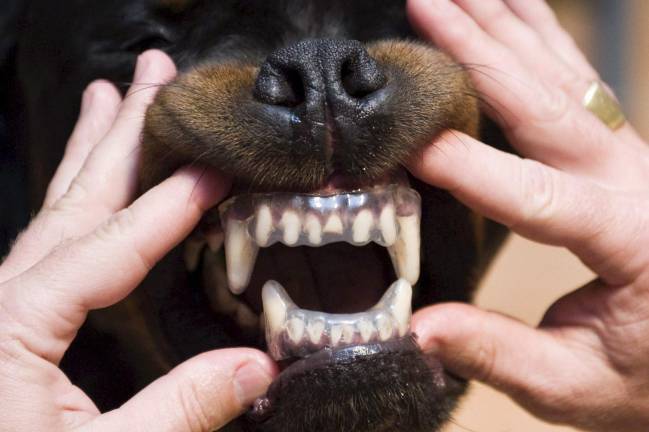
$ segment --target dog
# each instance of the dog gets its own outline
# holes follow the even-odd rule
[[[470,301],[476,284],[507,232],[504,228],[471,212],[448,193],[409,177],[403,166],[446,128],[459,130],[502,148],[508,147],[498,130],[480,115],[480,105],[464,67],[416,36],[408,21],[403,0],[221,0],[112,0],[52,2],[44,0],[9,0],[0,22],[3,34],[0,56],[6,89],[6,117],[13,143],[24,157],[31,205],[37,208],[61,156],[78,111],[81,92],[93,79],[104,78],[126,90],[139,53],[154,47],[166,51],[180,68],[177,79],[161,87],[147,114],[142,139],[141,183],[143,192],[186,164],[216,168],[234,178],[232,194],[223,205],[208,212],[191,236],[157,265],[140,288],[124,302],[106,310],[93,312],[63,361],[62,369],[105,410],[119,405],[140,388],[186,358],[207,350],[248,345],[269,351],[284,369],[281,375],[248,414],[229,425],[226,430],[291,431],[437,431],[447,420],[468,383],[446,372],[435,358],[421,352],[407,326],[410,309],[445,301]]]

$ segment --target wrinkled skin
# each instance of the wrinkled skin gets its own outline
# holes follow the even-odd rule
[[[404,1],[339,1],[334,2],[272,1],[99,1],[93,2],[67,1],[52,9],[51,1],[25,1],[15,12],[21,24],[15,49],[8,51],[7,64],[16,71],[15,88],[22,112],[12,112],[20,147],[27,155],[32,206],[39,206],[47,183],[59,160],[76,115],[82,90],[92,79],[105,78],[122,85],[130,78],[137,54],[152,46],[167,51],[181,70],[176,82],[164,87],[147,115],[141,180],[144,188],[151,186],[182,165],[197,161],[218,168],[252,189],[310,190],[323,184],[332,172],[342,173],[356,183],[369,183],[410,159],[425,144],[447,127],[479,136],[478,104],[463,69],[429,45],[405,41],[415,37],[405,17]],[[179,250],[161,262],[134,297],[110,310],[94,313],[62,364],[69,374],[104,409],[116,406],[144,384],[177,363],[207,349],[258,344],[210,309],[198,275],[186,272]],[[333,157],[328,157],[315,133],[295,141],[291,127],[270,129],[271,123],[261,113],[265,100],[258,95],[257,77],[269,55],[301,41],[314,38],[357,40],[386,76],[387,102],[348,128],[341,127],[341,142]],[[415,291],[414,308],[443,301],[469,301],[476,281],[504,234],[501,227],[479,218],[445,192],[414,182],[423,199],[422,240],[422,275]],[[465,384],[443,373],[444,386],[426,385],[431,379],[427,371],[405,378],[405,387],[417,380],[424,383],[413,391],[423,417],[431,419],[425,424],[410,424],[382,416],[378,424],[327,424],[333,430],[430,430],[445,422]],[[355,364],[332,376],[326,391],[393,369],[427,364],[421,357],[389,356],[362,366]],[[390,386],[370,380],[365,384],[378,400],[385,399]],[[302,406],[284,406],[287,422],[308,416]],[[284,422],[265,430],[291,430]],[[299,142],[311,144],[308,151],[295,149]],[[355,413],[340,410],[340,419],[347,419]],[[360,415],[374,418],[379,414],[369,410]],[[412,411],[411,405],[399,415]]]

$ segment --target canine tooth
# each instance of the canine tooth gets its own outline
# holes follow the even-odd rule
[[[273,226],[273,219],[272,214],[270,208],[266,205],[261,205],[257,210],[256,218],[255,237],[257,244],[261,247],[267,247],[272,232]]]
[[[343,328],[343,326],[339,325],[335,325],[333,326],[332,326],[330,335],[331,341],[331,346],[336,346],[339,342],[342,336]]]
[[[300,225],[300,217],[296,212],[291,210],[287,210],[283,214],[279,224],[284,230],[283,240],[285,244],[289,246],[294,245],[298,241],[300,233],[301,226]]]
[[[391,286],[389,291],[391,294],[387,306],[398,324],[399,334],[400,336],[404,336],[408,331],[410,326],[410,321],[412,313],[411,309],[412,293],[412,287],[405,279],[400,279]]]
[[[406,279],[412,286],[416,283],[419,277],[420,267],[420,219],[418,215],[414,214],[409,216],[397,217],[397,222],[399,226],[399,233],[396,242],[388,248],[397,276]]]
[[[315,344],[319,343],[325,326],[324,320],[317,319],[310,321],[307,325],[307,332],[309,336],[310,341]]]
[[[255,245],[246,228],[246,223],[240,221],[232,220],[228,222],[225,243],[226,260],[228,283],[231,291],[235,294],[241,294],[245,289],[249,283],[256,259],[259,247]]]
[[[343,324],[342,327],[342,335],[341,342],[346,343],[352,343],[354,338],[355,330],[353,326],[348,324]]]
[[[286,328],[288,335],[292,341],[296,344],[300,342],[303,336],[305,328],[305,324],[303,320],[297,317],[293,317],[287,322]]]
[[[385,315],[379,315],[376,319],[376,326],[378,330],[379,337],[381,341],[386,341],[392,336],[393,330],[391,319]]]
[[[364,318],[357,323],[361,337],[364,342],[369,342],[372,336],[376,330],[371,322]]]
[[[319,219],[316,215],[312,214],[307,214],[305,222],[305,230],[308,236],[309,243],[313,245],[317,245],[321,244],[322,240],[322,226]]]
[[[332,214],[328,219],[325,224],[323,231],[329,234],[337,234],[341,235],[344,229],[342,220],[341,220],[340,216],[336,214]]]
[[[194,239],[190,238],[185,243],[183,256],[185,264],[186,269],[190,272],[195,271],[200,261],[202,251],[206,243],[205,240]]]
[[[397,238],[397,228],[396,215],[394,206],[390,205],[386,205],[381,212],[379,218],[379,225],[381,232],[382,236],[386,246],[392,246],[395,242]]]
[[[371,211],[367,209],[364,209],[359,212],[354,220],[352,227],[352,238],[354,243],[368,243],[370,236],[370,232],[372,228],[373,222],[373,215]]]
[[[279,334],[284,327],[286,320],[288,310],[294,308],[294,304],[282,286],[276,281],[270,280],[262,287],[262,299],[264,315],[266,326],[266,331],[272,335]]]

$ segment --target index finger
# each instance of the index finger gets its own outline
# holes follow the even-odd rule
[[[188,235],[206,211],[224,197],[228,189],[228,183],[219,173],[195,168],[182,170],[145,194],[129,207],[117,213],[93,232],[77,240],[56,249],[48,256],[25,273],[7,282],[0,292],[0,309],[10,310],[20,324],[13,327],[14,336],[33,352],[57,364],[90,310],[106,307],[123,299],[139,284],[154,264]]]
[[[649,254],[645,246],[648,241],[645,226],[647,202],[636,196],[626,196],[604,188],[590,181],[567,174],[537,162],[497,150],[459,132],[453,131],[444,134],[409,164],[412,174],[428,183],[448,190],[458,199],[474,210],[507,226],[516,232],[535,241],[569,248],[610,285],[628,284],[644,272],[649,261]]]

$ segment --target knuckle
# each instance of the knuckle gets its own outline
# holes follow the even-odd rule
[[[520,209],[518,217],[511,225],[512,228],[545,221],[550,219],[557,213],[558,199],[558,177],[555,171],[536,161],[524,159],[520,167],[520,197],[523,204]]]
[[[210,431],[213,425],[209,413],[210,411],[206,405],[205,401],[200,397],[201,393],[195,382],[191,379],[186,379],[178,388],[178,393],[179,405],[182,411],[181,415],[188,431],[197,432]]]

